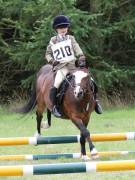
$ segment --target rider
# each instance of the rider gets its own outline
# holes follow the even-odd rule
[[[49,63],[53,65],[53,69],[56,70],[56,74],[55,78],[54,85],[51,89],[50,93],[50,97],[52,101],[53,105],[52,111],[55,116],[57,117],[61,117],[61,115],[56,105],[57,98],[56,100],[57,91],[65,76],[72,70],[76,68],[75,62],[76,62],[77,58],[80,66],[84,66],[86,65],[85,61],[85,57],[79,45],[76,41],[74,37],[75,36],[68,35],[68,30],[70,26],[70,22],[68,17],[63,15],[59,15],[55,17],[53,21],[53,27],[57,33],[57,35],[51,38],[51,39],[47,48],[46,52],[45,57]],[[99,114],[103,113],[101,107],[99,103],[95,98],[96,102],[95,111]]]

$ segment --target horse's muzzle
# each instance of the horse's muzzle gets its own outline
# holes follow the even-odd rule
[[[79,91],[78,92],[74,91],[75,97],[78,101],[79,100],[83,98],[84,94],[84,93],[83,89],[79,89]]]
[[[78,98],[81,97],[83,97],[83,90],[81,90],[78,94]]]

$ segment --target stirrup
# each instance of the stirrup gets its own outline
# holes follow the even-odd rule
[[[52,110],[52,113],[57,117],[61,117],[62,116],[57,109],[57,107],[55,105]]]
[[[96,100],[95,111],[97,114],[102,114],[103,112],[101,105],[100,105],[98,100]]]

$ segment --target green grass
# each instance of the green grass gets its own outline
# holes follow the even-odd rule
[[[106,110],[102,115],[98,115],[95,113],[92,114],[91,120],[88,127],[91,133],[122,132],[135,131],[135,108],[124,107],[126,108]],[[4,108],[0,107],[0,137],[18,137],[31,136],[35,133],[36,129],[35,113],[31,113],[26,115],[21,115],[9,112]],[[38,176],[22,177],[0,177],[0,179],[5,179],[10,180],[8,179],[14,180],[12,179],[37,180],[45,179],[48,180],[70,180],[74,179],[83,180],[94,180],[92,179],[101,180],[113,180],[114,178],[120,180],[122,179],[127,180],[134,179],[135,175],[135,171],[131,172],[126,172],[92,173],[79,173],[75,174],[53,175]],[[80,152],[80,147],[77,143],[75,144],[48,145],[32,146],[33,145],[20,146],[0,147],[0,154],[28,154],[59,153]],[[47,136],[52,135],[66,135],[79,134],[78,130],[70,121],[58,119],[52,117],[52,127],[47,130],[42,130],[42,134]],[[96,148],[100,151],[109,150],[135,150],[135,145],[134,141],[122,141],[120,142],[105,142],[95,143]],[[51,160],[29,161],[1,161],[0,165],[5,165],[26,164],[52,163],[65,162],[71,162],[82,161],[81,159],[77,160],[69,159],[61,159],[57,160]],[[123,156],[103,158],[100,160],[115,160],[134,159],[134,155]],[[88,146],[87,147],[87,151],[89,151]]]

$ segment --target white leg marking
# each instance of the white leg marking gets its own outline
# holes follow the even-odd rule
[[[48,121],[42,121],[41,124],[41,128],[46,129],[48,129],[50,127],[48,123]]]
[[[94,149],[91,151],[91,158],[94,159],[98,159],[99,158],[98,151],[97,152],[96,148],[92,148]]]

